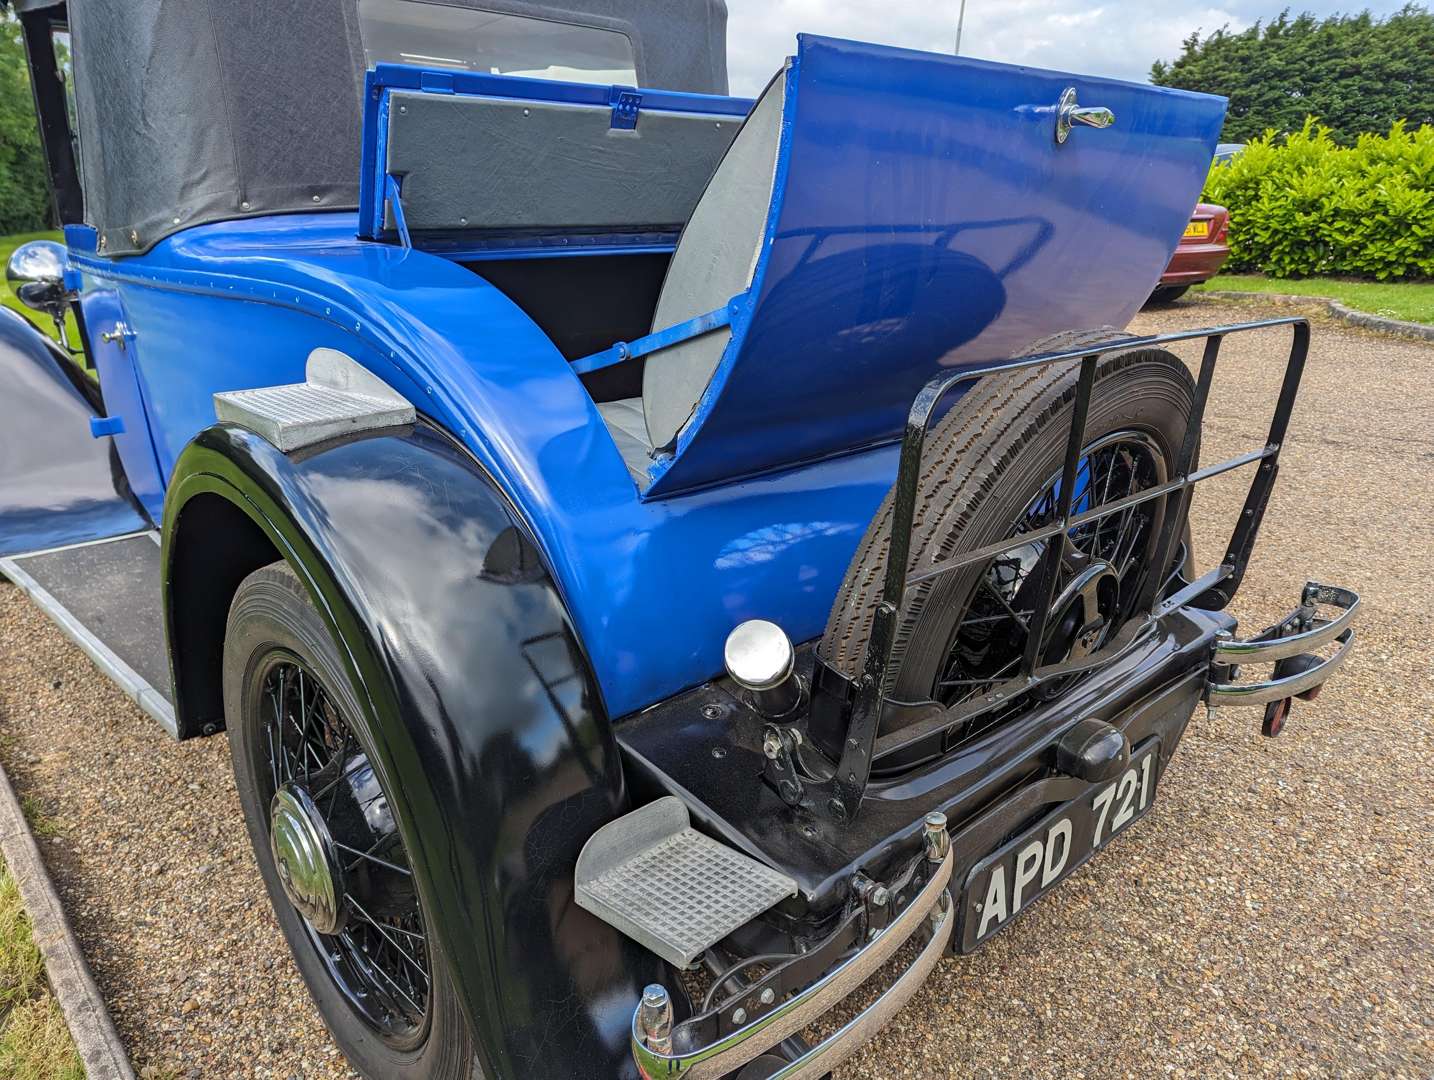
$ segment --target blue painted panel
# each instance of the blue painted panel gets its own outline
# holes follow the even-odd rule
[[[143,256],[118,260],[75,256],[90,284],[120,289],[144,346],[138,353],[161,460],[168,463],[194,434],[215,421],[208,395],[216,390],[298,379],[305,355],[318,344],[341,348],[364,363],[458,437],[495,477],[528,522],[570,606],[614,716],[635,710],[718,673],[724,635],[745,617],[777,618],[799,641],[817,636],[855,545],[895,472],[895,453],[887,449],[652,504],[643,503],[588,394],[551,341],[503,294],[463,267],[433,255],[355,239],[355,214],[285,215],[202,226],[173,235]]]
[[[694,418],[679,436],[675,455],[655,464],[649,495],[665,494],[897,438],[914,394],[937,370],[984,364],[1024,352],[1033,341],[1061,330],[1126,324],[1155,286],[1198,198],[1225,112],[1225,99],[1162,88],[803,35],[787,80],[783,140],[767,231],[747,310],[733,321],[734,335]],[[1081,104],[1111,107],[1117,124],[1105,130],[1077,127],[1063,145],[1054,140],[1056,107],[1066,87],[1075,87]]]
[[[118,290],[102,287],[83,291],[81,302],[95,366],[104,398],[107,415],[122,421],[123,431],[112,436],[132,492],[150,516],[157,522],[162,515],[164,483],[159,469],[149,425],[145,398],[136,373],[140,342],[138,335],[107,341],[103,337],[123,327],[134,328],[136,324],[126,310]]]

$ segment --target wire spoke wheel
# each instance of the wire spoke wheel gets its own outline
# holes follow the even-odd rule
[[[1017,673],[1032,633],[1041,562],[1049,542],[1062,544],[1053,604],[1038,653],[1041,663],[1056,663],[1097,652],[1130,616],[1150,568],[1149,561],[1163,511],[1162,499],[1155,499],[1077,527],[1054,540],[1036,541],[994,558],[981,573],[964,612],[955,625],[948,654],[932,690],[932,698],[951,708],[980,697]],[[1137,431],[1117,431],[1088,444],[1078,464],[1072,506],[1075,514],[1114,503],[1166,481],[1164,453],[1149,436]],[[1032,500],[1007,534],[1011,540],[1049,525],[1058,518],[1061,479],[1057,473]],[[1041,688],[1043,696],[1053,696],[1063,683]]]
[[[1178,503],[1167,496],[1128,506],[1047,539],[1019,540],[1058,521],[1064,460],[1074,411],[1079,364],[1010,370],[986,376],[966,392],[927,433],[915,494],[906,572],[925,572],[970,551],[1015,540],[1016,546],[988,560],[923,577],[905,590],[881,680],[888,701],[914,705],[931,700],[947,708],[952,723],[929,735],[919,735],[873,764],[873,774],[895,774],[923,763],[1061,694],[1085,674],[1073,671],[1031,687],[1024,677],[1026,657],[1034,656],[1036,669],[1083,660],[1103,651],[1130,622],[1153,575],[1170,569],[1154,567],[1166,516]],[[1166,482],[1193,408],[1195,383],[1181,359],[1165,350],[1142,348],[1108,352],[1098,361],[1071,498],[1072,514],[1108,507]],[[894,490],[884,498],[856,551],[832,608],[817,656],[850,681],[861,677],[884,584],[894,509]],[[1120,335],[1109,328],[1068,332],[1034,344],[1032,353],[1110,342]],[[891,710],[881,718],[883,735],[912,723],[917,710]],[[1054,564],[1056,576],[1047,595],[1043,567]],[[1053,559],[1045,558],[1051,544],[1060,545]]]
[[[409,859],[369,760],[328,690],[297,656],[277,649],[260,664],[257,675],[256,774],[268,780],[271,848],[286,895],[302,917],[311,942],[338,990],[370,1027],[392,1045],[408,1045],[422,1037],[427,1022],[432,984],[428,943]]]

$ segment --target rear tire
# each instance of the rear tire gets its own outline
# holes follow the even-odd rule
[[[312,701],[313,716],[305,705],[303,735],[295,736],[305,782],[315,789],[314,806],[336,805],[319,786],[331,776],[356,777],[351,786],[363,794],[362,816],[392,823],[385,794],[367,761],[373,751],[357,696],[345,674],[341,655],[301,582],[286,563],[278,562],[257,570],[242,581],[231,603],[224,645],[223,675],[225,712],[238,792],[254,851],[280,927],[314,1001],[340,1049],[359,1073],[374,1080],[471,1080],[482,1075],[475,1065],[474,1040],[448,974],[447,960],[430,934],[415,952],[428,968],[421,1018],[415,1013],[407,1024],[385,1026],[376,1019],[383,992],[370,993],[367,1016],[358,1005],[364,968],[356,967],[342,929],[335,935],[320,934],[288,897],[271,846],[271,804],[275,794],[274,709],[278,708],[279,758],[284,759],[285,715],[283,683],[276,698],[266,675],[277,664],[306,676],[308,689],[299,688],[299,702]],[[412,875],[422,870],[408,862],[407,847],[395,828],[379,850],[388,865],[409,865],[407,903],[418,905]],[[401,879],[382,866],[352,863],[344,871],[351,896],[359,895],[356,883]],[[333,731],[345,732],[330,764],[330,775],[316,767],[310,781],[308,753],[317,767],[327,747],[339,742]],[[389,916],[364,894],[396,941],[404,933],[402,917]],[[366,931],[364,946],[382,948],[383,932]],[[415,912],[420,935],[426,922],[420,910]],[[381,985],[378,976],[370,973],[371,987]],[[333,794],[348,794],[348,781]]]
[[[1014,371],[981,379],[931,431],[927,439],[911,540],[908,572],[1013,535],[1013,527],[1059,471],[1064,457],[1079,367],[1072,364]],[[1194,399],[1194,382],[1181,360],[1164,350],[1146,349],[1106,354],[1099,363],[1086,426],[1087,446],[1128,433],[1152,449],[1167,474],[1183,438]],[[936,688],[952,659],[963,620],[992,563],[976,565],[907,588],[898,622],[884,692],[899,701],[943,700]],[[818,652],[825,662],[851,679],[859,675],[881,593],[891,526],[892,492],[888,492],[861,542],[839,589]],[[1037,344],[1027,354],[1076,347],[1121,336],[1108,329],[1067,333]],[[1132,558],[1138,542],[1153,548],[1159,525],[1147,527],[1144,541],[1131,540]],[[1162,500],[1144,504],[1163,514]]]
[[[1158,286],[1152,293],[1147,302],[1147,306],[1169,304],[1183,296],[1191,286],[1185,285],[1183,286]]]

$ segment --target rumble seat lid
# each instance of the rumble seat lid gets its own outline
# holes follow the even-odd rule
[[[730,325],[648,355],[648,379],[719,337],[720,358],[676,437],[664,446],[665,431],[650,431],[656,448],[643,498],[662,497],[894,440],[900,435],[912,397],[934,373],[1020,354],[1034,341],[1062,329],[1125,324],[1147,298],[1197,200],[1224,116],[1225,99],[1196,93],[804,35],[779,87],[784,94],[770,204],[752,245],[750,288],[733,298],[724,279],[707,291],[674,279],[683,263],[681,242],[664,290],[686,289],[686,306],[671,311],[674,321],[730,305]],[[1105,106],[1117,116],[1110,129],[1079,128],[1062,144],[1054,138],[1058,103],[1071,86],[1082,105]],[[720,166],[703,200],[723,198]]]

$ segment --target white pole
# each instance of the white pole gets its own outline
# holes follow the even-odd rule
[[[960,56],[962,35],[964,20],[964,16],[966,5],[966,0],[961,0],[958,18],[955,46],[955,54]]]

